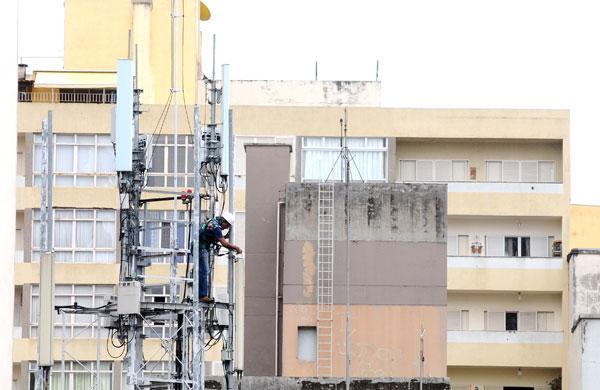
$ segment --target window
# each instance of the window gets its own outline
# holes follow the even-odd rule
[[[530,237],[505,237],[505,256],[510,257],[530,257]]]
[[[340,139],[329,137],[304,137],[302,149],[302,181],[319,181],[327,179],[336,180],[342,180],[344,176],[344,167],[342,161],[338,158],[340,151]],[[352,180],[385,181],[387,177],[387,140],[383,138],[347,138],[348,147],[352,155],[351,170],[350,175]]]
[[[112,386],[112,363],[100,361],[99,370],[97,370],[97,361],[65,361],[65,366],[64,377],[65,383],[64,390],[87,390],[91,389],[102,390],[111,390]],[[52,383],[51,388],[56,389],[63,389],[62,385],[62,367],[60,362],[56,362],[52,368]],[[35,379],[36,363],[29,362],[29,390],[35,389]],[[100,374],[98,384],[96,384],[96,373]]]
[[[54,134],[54,154],[53,158],[54,172],[54,185],[58,187],[99,187],[116,185],[115,160],[112,142],[109,135],[93,134]],[[41,181],[42,162],[41,141],[41,134],[34,134],[34,160],[33,165],[34,185],[40,185]]]
[[[148,211],[145,213],[141,213],[142,222],[142,226],[144,230],[143,241],[143,246],[153,248],[170,248],[171,235],[171,222],[173,214],[173,210],[162,210],[160,211]],[[177,220],[177,238],[179,247],[185,249],[189,249],[189,227],[188,229],[189,214],[184,211],[178,211]],[[170,258],[166,256],[164,257],[156,257],[152,258],[152,263],[166,263],[170,262]],[[179,261],[183,262],[183,255],[179,255]]]
[[[456,235],[448,235],[447,240],[447,255],[450,256],[457,256],[458,254],[458,236]]]
[[[457,310],[455,311],[448,311],[447,317],[448,323],[448,330],[469,330],[469,310]]]
[[[292,146],[292,152],[290,156],[290,181],[295,181],[295,153],[294,149],[295,141],[295,137],[291,136],[236,136],[234,148],[234,158],[235,188],[245,188],[246,166],[245,144],[259,143],[266,144],[283,144]]]
[[[469,256],[469,236],[467,235],[459,235],[458,238],[458,256]]]
[[[458,181],[467,181],[468,167],[468,160],[400,160],[400,175],[401,181],[439,181],[443,182]]]
[[[554,313],[552,312],[537,312],[537,330],[540,331],[550,331],[554,330]]]
[[[484,311],[484,326],[485,330],[496,331],[521,331],[525,332],[542,331],[549,331],[554,329],[554,312],[520,312],[522,311],[490,312]]]
[[[506,312],[505,315],[505,330],[510,331],[517,331],[518,329],[518,316],[517,312]]]
[[[144,320],[143,332],[146,337],[151,338],[170,338],[170,330],[169,321],[166,317],[165,319],[152,321],[148,319]],[[156,285],[154,286],[147,286],[144,292],[144,297],[146,301],[155,302],[169,302],[169,293],[170,289],[168,285]]]
[[[147,174],[147,187],[173,187],[175,174],[175,153],[174,136],[170,135],[159,135],[151,138],[148,143],[148,158],[150,162]],[[194,177],[193,173],[194,159],[193,137],[190,135],[178,135],[177,158],[177,169],[178,187],[193,187],[193,181]]]
[[[114,294],[114,285],[61,285],[57,284],[55,287],[55,305],[73,305],[76,301],[78,305],[85,307],[97,307],[105,304],[107,297]],[[103,328],[98,328],[99,324],[95,321],[97,316],[90,314],[64,314],[65,322],[65,332],[64,337],[75,338],[92,338],[96,336],[96,332],[100,331],[100,338],[107,338],[107,330]],[[39,285],[32,285],[31,307],[30,318],[31,333],[32,337],[37,337],[37,331],[39,308]],[[54,314],[54,333],[56,338],[63,338],[63,314],[58,315],[55,311]]]
[[[317,353],[316,351],[317,343],[317,332],[316,327],[300,326],[298,328],[297,351],[297,356],[298,360],[309,361],[316,361],[316,357]]]
[[[116,253],[115,249],[116,243],[116,215],[114,210],[66,209],[54,209],[54,242],[55,258],[56,262],[87,263],[111,263],[115,262]],[[32,229],[33,233],[32,242],[32,261],[39,261],[41,236],[40,227],[40,210],[34,210],[33,214]]]
[[[496,257],[504,256],[509,257],[549,257],[551,253],[551,247],[554,236],[536,236],[532,237],[526,236],[485,236],[486,246],[486,255]]]
[[[544,183],[556,181],[555,172],[555,161],[545,161],[529,160],[521,161],[503,160],[501,161],[486,161],[487,181],[492,182],[509,182]]]

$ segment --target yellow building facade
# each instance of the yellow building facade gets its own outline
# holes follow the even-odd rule
[[[560,240],[564,248],[579,246],[596,223],[592,221],[569,236],[569,213],[574,218],[589,218],[586,212],[570,206],[569,112],[561,110],[515,110],[413,109],[370,107],[371,100],[348,105],[348,135],[356,139],[355,153],[364,159],[365,180],[396,182],[439,182],[448,184],[448,315],[447,373],[455,390],[495,390],[508,388],[548,390],[551,379],[561,376],[566,363],[566,281],[565,251],[556,250]],[[50,109],[53,113],[56,151],[54,206],[60,209],[66,240],[54,245],[60,254],[55,275],[61,302],[81,300],[99,302],[118,281],[117,218],[119,205],[113,165],[109,162],[112,102],[116,59],[134,56],[136,45],[144,114],[140,117],[140,133],[153,135],[163,153],[149,175],[155,188],[167,188],[172,177],[169,156],[173,148],[173,112],[168,113],[159,137],[154,132],[171,90],[171,29],[169,2],[143,0],[65,1],[65,71],[54,75],[40,72],[38,85],[20,95],[18,126],[17,256],[16,260],[14,377],[18,389],[29,389],[30,373],[36,358],[36,285],[39,276],[37,238],[40,123]],[[339,136],[340,101],[317,106],[299,105],[292,100],[281,106],[259,94],[232,108],[235,133],[235,182],[236,240],[244,248],[245,182],[244,143],[285,143],[293,146],[290,181],[316,180],[326,167],[317,167],[320,158],[336,151],[332,138]],[[196,1],[182,0],[186,16],[180,20],[181,83],[189,114],[196,94],[199,19],[206,19],[210,13]],[[65,325],[73,340],[69,346],[70,379],[85,374],[72,363],[74,358],[95,365],[98,326],[89,328],[77,318],[57,319],[57,331]],[[120,387],[120,363],[103,348],[100,354],[105,383],[116,389]],[[180,106],[178,127],[186,157],[192,148],[185,108]],[[284,371],[292,374],[301,366],[303,375],[311,375],[312,366],[292,355]],[[226,285],[224,264],[217,264],[214,294],[223,294]],[[218,347],[209,352],[208,374],[221,374]],[[94,244],[77,242],[77,232],[93,227]],[[155,264],[148,274],[167,275],[167,264]],[[179,171],[185,181],[192,174],[185,162]],[[164,213],[171,205],[152,205],[151,212]],[[147,357],[160,348],[152,339],[147,346]],[[54,356],[59,359],[60,343],[58,337]]]

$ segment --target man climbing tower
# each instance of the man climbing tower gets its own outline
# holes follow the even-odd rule
[[[209,267],[209,250],[218,245],[234,251],[238,254],[242,253],[241,248],[227,241],[222,231],[230,229],[234,222],[234,215],[228,212],[224,212],[221,216],[217,217],[208,221],[201,226],[200,233],[199,247],[200,253],[200,265],[199,269],[200,285],[199,289],[200,301],[206,303],[210,303],[214,301],[209,295],[208,287]]]

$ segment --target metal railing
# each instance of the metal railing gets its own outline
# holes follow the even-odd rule
[[[54,92],[50,91],[44,92],[24,92],[20,91],[18,94],[18,102],[33,102],[56,103],[85,103],[108,104],[115,104],[117,99],[116,92],[99,93],[81,92]]]

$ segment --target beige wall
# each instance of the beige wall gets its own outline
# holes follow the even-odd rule
[[[137,38],[143,55],[149,59],[143,58],[139,65],[143,67],[150,65],[150,69],[140,69],[140,74],[144,76],[151,75],[150,85],[139,85],[145,92],[141,95],[142,103],[164,104],[169,96],[171,87],[171,2],[153,1],[149,12],[136,12],[136,22],[142,16],[150,19],[144,23],[138,23],[134,26],[134,7],[131,1],[116,0],[98,1],[65,0],[65,29],[64,66],[65,70],[116,70],[117,59],[128,58],[128,32],[132,29],[132,41]],[[195,95],[196,65],[196,32],[198,19],[195,0],[182,0],[180,4],[180,15],[185,14],[185,21],[181,16],[179,22],[180,66],[179,71],[181,78],[179,82],[180,90],[184,90],[187,103],[193,104]],[[135,40],[131,46],[131,57],[134,52]],[[141,30],[134,34],[134,27]],[[139,8],[148,7],[140,3]]]
[[[574,248],[600,248],[600,206],[574,205],[570,205],[570,212],[569,251]]]
[[[403,376],[413,377],[418,375],[419,338],[418,332],[422,323],[425,330],[425,376],[442,377],[446,376],[446,311],[444,307],[421,306],[353,305],[351,311],[350,351],[351,355],[351,376],[370,377]],[[317,310],[315,305],[294,305],[286,304],[283,308],[283,376],[316,376],[316,362],[304,362],[297,359],[297,326],[316,326],[316,316]],[[343,377],[345,370],[345,307],[337,304],[334,308],[333,363],[333,376]]]
[[[459,310],[469,310],[469,325],[468,330],[484,330],[484,311],[518,311],[527,312],[548,311],[556,313],[554,317],[555,321],[553,330],[557,331],[562,329],[562,321],[561,294],[546,294],[524,293],[520,294],[520,301],[518,292],[500,294],[492,293],[476,294],[478,293],[460,293],[451,291],[448,295],[448,311]]]
[[[453,386],[456,385],[466,385],[470,384],[482,386],[491,385],[521,386],[525,387],[530,386],[547,386],[549,381],[561,375],[559,369],[543,369],[521,368],[521,375],[518,375],[518,369],[514,368],[484,368],[462,367],[449,367],[448,371],[448,375]],[[479,390],[484,390],[481,386]]]
[[[556,177],[557,182],[562,182],[562,146],[561,141],[544,142],[539,140],[533,141],[516,140],[510,141],[490,141],[482,139],[479,140],[456,140],[449,142],[430,140],[421,140],[417,141],[397,140],[396,152],[397,162],[402,159],[451,159],[468,160],[469,167],[476,169],[476,181],[487,181],[485,160],[544,160],[555,161]],[[397,179],[401,177],[401,170],[399,165]]]

